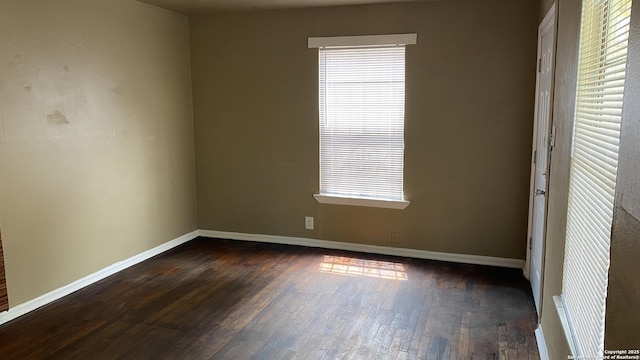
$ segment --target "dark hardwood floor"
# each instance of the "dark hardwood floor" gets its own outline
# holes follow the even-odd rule
[[[8,298],[6,288],[6,280],[5,275],[4,260],[2,244],[2,236],[0,232],[0,312],[8,309]]]
[[[291,246],[199,238],[101,281],[0,327],[0,359],[539,359],[534,335],[535,311],[528,283],[517,270]]]

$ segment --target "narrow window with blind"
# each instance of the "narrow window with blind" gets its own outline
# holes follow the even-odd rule
[[[617,165],[627,54],[631,0],[585,0],[583,4],[576,103],[571,163],[562,295],[557,301],[574,356],[582,358],[602,358],[604,353],[604,334],[609,262],[609,255]]]
[[[320,202],[324,203],[404,209],[410,203],[404,199],[403,184],[404,156],[405,45],[416,43],[416,34],[397,35],[309,38],[309,47],[317,47],[319,54],[319,130],[320,152],[320,193],[313,196]]]

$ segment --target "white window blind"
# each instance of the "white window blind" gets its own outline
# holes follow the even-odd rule
[[[403,200],[404,120],[405,76],[405,47],[401,45],[339,48],[319,48],[320,161],[320,195],[329,195],[388,200]]]
[[[592,358],[602,357],[604,349],[604,331],[609,262],[609,253],[618,156],[618,151],[626,64],[631,0],[584,0],[583,5],[576,105],[570,179],[566,243],[563,276],[563,289],[562,298],[573,337],[575,355]]]

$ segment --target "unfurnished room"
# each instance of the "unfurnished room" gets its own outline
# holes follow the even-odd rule
[[[640,2],[631,0],[1,0],[0,5],[0,359],[528,359],[640,359],[640,87]]]

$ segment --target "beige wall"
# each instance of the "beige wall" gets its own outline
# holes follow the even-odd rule
[[[61,0],[55,1],[3,0],[0,15],[0,217],[10,305],[14,306],[78,279],[97,270],[196,229],[195,181],[188,22],[186,17],[128,0]]]
[[[525,247],[535,74],[537,1],[486,0],[482,2],[466,0],[427,3],[298,10],[233,12],[191,17],[191,29],[198,192],[198,226],[204,229],[304,237],[468,254],[524,259]],[[359,35],[418,32],[418,44],[407,48],[405,193],[411,204],[405,211],[318,204],[311,195],[318,192],[318,129],[317,50],[306,47],[308,36]],[[304,216],[315,216],[316,230],[304,230]],[[392,231],[400,232],[400,242],[392,245],[389,238]]]
[[[605,345],[607,349],[633,349],[639,346],[637,335],[640,331],[640,315],[637,310],[640,305],[640,282],[637,277],[637,260],[640,255],[638,236],[640,232],[640,196],[638,184],[640,178],[638,158],[640,97],[640,7],[634,3],[633,16],[634,30],[632,30],[629,52],[629,66],[625,94],[619,168],[611,254],[611,264],[607,304]],[[581,9],[581,0],[563,0],[559,2],[558,31],[553,123],[556,128],[556,146],[552,152],[551,164],[544,278],[544,291],[541,320],[550,359],[566,359],[569,350],[552,297],[562,293],[562,274],[563,268],[569,179],[570,153],[574,113]],[[548,5],[541,5],[540,20],[553,2],[542,1]]]
[[[539,0],[539,22],[541,22],[552,7],[555,3],[557,5],[558,0]]]

